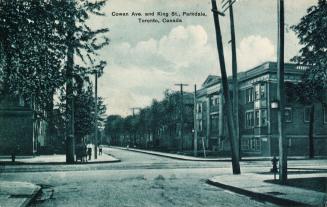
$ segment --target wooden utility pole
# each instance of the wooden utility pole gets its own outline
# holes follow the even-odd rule
[[[133,118],[135,115],[135,110],[139,110],[142,108],[138,107],[134,107],[130,108],[132,111]],[[136,134],[134,130],[133,131],[133,146],[132,146],[133,148],[136,142]]]
[[[198,152],[197,154],[197,138],[198,140],[197,133],[198,129],[197,128],[197,117],[196,119],[197,113],[197,105],[196,96],[197,88],[195,83],[194,88],[194,128],[193,126],[194,130],[194,156],[197,156]]]
[[[239,174],[241,173],[240,169],[239,160],[239,151],[234,122],[233,115],[230,98],[228,82],[225,63],[223,47],[222,40],[221,31],[220,27],[218,14],[220,13],[217,9],[217,5],[216,0],[211,0],[212,5],[212,9],[215,26],[216,35],[217,47],[221,72],[222,80],[223,90],[225,101],[226,110],[227,118],[227,122],[230,140],[231,147],[232,161],[233,174]]]
[[[97,98],[98,100],[97,93],[97,84],[98,74],[96,70],[95,73],[95,134],[94,139],[95,137],[94,146],[94,159],[97,159],[97,153],[98,149],[97,151],[98,139],[98,129],[97,114],[98,116],[97,110],[97,106],[98,108],[97,103],[98,103]]]
[[[235,29],[234,22],[233,5],[232,5],[235,1],[232,2],[232,0],[228,0],[229,7],[230,21],[231,43],[232,61],[232,69],[233,89],[233,108],[235,124],[235,128],[237,140],[237,142],[239,145],[239,156],[241,156],[241,150],[240,146],[241,146],[240,140],[239,127],[239,111],[238,107],[239,103],[238,82],[237,75],[237,61],[236,46]]]
[[[183,88],[184,86],[188,86],[188,84],[185,84],[181,83],[179,84],[175,84],[176,86],[180,86],[180,95],[181,93],[180,102],[180,126],[181,124],[180,129],[180,146],[179,146],[181,153],[183,150],[184,138],[183,134],[184,126],[184,107],[183,92]]]
[[[278,81],[277,86],[277,99],[279,103],[278,112],[278,122],[279,142],[279,180],[281,184],[286,184],[287,180],[287,143],[285,138],[284,125],[284,112],[285,100],[284,77],[284,0],[278,0],[277,6],[278,10],[278,41],[277,74]]]
[[[132,111],[132,115],[135,116],[135,110],[140,110],[142,108],[138,107],[133,107],[129,109],[133,110]]]

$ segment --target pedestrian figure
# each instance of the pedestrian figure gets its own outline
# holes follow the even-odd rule
[[[102,155],[102,148],[103,147],[99,146],[99,155]]]
[[[89,147],[87,150],[88,158],[88,160],[91,160],[92,150],[93,149]]]
[[[11,152],[11,156],[12,162],[15,162],[16,157],[16,153],[15,149],[12,149]]]
[[[83,162],[87,162],[87,147],[85,143],[83,145],[83,155],[82,156]]]

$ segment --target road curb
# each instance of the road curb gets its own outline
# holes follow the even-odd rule
[[[29,198],[28,198],[19,206],[22,207],[27,207],[33,202],[34,202],[38,195],[42,192],[42,188],[41,187],[36,185],[37,187]]]
[[[117,147],[110,147],[113,148],[119,149],[123,150],[136,152],[140,153],[153,155],[163,157],[179,160],[188,161],[192,161],[209,162],[230,162],[230,160],[221,160],[217,159],[213,160],[214,159],[202,159],[204,160],[195,159],[189,158],[191,159],[185,158],[172,156],[168,155],[158,154],[154,152],[149,152],[141,151],[133,149],[129,149]]]
[[[210,162],[231,162],[231,159],[221,159],[217,158],[209,159],[204,159],[206,158],[200,159],[184,158],[167,155],[158,154],[155,152],[139,150],[140,149],[128,148],[129,149],[122,147],[110,146],[110,148],[119,149],[123,150],[136,152],[158,156],[174,159],[178,160],[191,161]],[[272,158],[270,157],[256,158],[252,159],[251,157],[244,157],[239,161],[243,162],[260,161],[271,161]],[[298,160],[309,160],[309,158],[302,157],[296,158],[298,157],[290,157],[288,158],[289,162],[291,160],[297,161]],[[322,160],[327,159],[327,157],[316,157],[315,160]]]
[[[258,193],[248,190],[241,188],[236,187],[234,186],[228,185],[210,180],[211,179],[207,179],[206,183],[217,187],[221,188],[240,194],[250,197],[257,200],[262,200],[266,201],[279,205],[285,206],[289,206],[304,207],[306,206],[309,207],[313,205],[310,205],[292,200],[284,198],[276,197],[272,195],[262,193]]]
[[[0,165],[88,165],[93,164],[110,163],[114,163],[121,162],[121,160],[111,155],[108,155],[115,158],[116,160],[101,161],[89,162],[77,162],[73,163],[59,162],[27,162],[17,161],[13,162],[9,161],[0,161]]]
[[[210,159],[198,159],[186,158],[171,156],[170,155],[158,154],[154,152],[141,151],[137,149],[133,149],[129,148],[129,149],[118,147],[112,147],[111,145],[111,148],[114,148],[129,151],[137,152],[147,154],[164,157],[179,160],[188,161],[192,161],[209,162],[231,162],[231,159],[214,159],[216,158]],[[247,158],[240,160],[242,161],[270,161],[270,158],[256,159],[245,159]]]

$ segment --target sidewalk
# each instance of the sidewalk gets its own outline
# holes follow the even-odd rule
[[[136,152],[148,154],[165,157],[175,159],[189,161],[204,161],[208,162],[213,161],[218,162],[216,161],[225,162],[230,162],[231,160],[231,158],[205,158],[191,156],[175,154],[171,153],[167,153],[154,151],[146,150],[142,150],[134,148],[127,148],[123,147],[109,146],[112,148],[131,151]],[[273,158],[269,157],[243,157],[241,161],[269,161]],[[288,157],[288,160],[306,160],[307,158],[303,156],[295,156],[291,157]]]
[[[12,163],[11,157],[9,156],[4,156],[0,157],[0,165],[1,163],[10,164],[66,164],[66,156],[64,155],[42,155],[38,156],[34,156],[36,157],[28,156],[24,156],[20,157],[20,156],[16,157],[15,163]],[[75,163],[77,164],[84,164],[101,163],[120,162],[120,160],[112,156],[105,153],[106,150],[104,148],[104,153],[103,151],[102,155],[98,155],[97,159],[94,159],[94,155],[92,152],[91,160],[87,160],[87,162],[81,162],[79,161]]]
[[[30,203],[35,197],[41,189],[39,186],[30,183],[22,182],[14,182],[0,181],[0,207],[24,207],[29,205]]]
[[[227,175],[217,176],[207,180],[207,183],[225,189],[241,194],[249,196],[255,199],[263,200],[285,206],[320,206],[324,207],[327,201],[327,197],[326,193],[299,188],[269,183],[264,181],[273,179],[273,175],[251,174],[244,174],[240,175]],[[303,174],[289,175],[289,179],[294,178],[326,177],[327,177],[327,173],[321,173],[317,174]]]

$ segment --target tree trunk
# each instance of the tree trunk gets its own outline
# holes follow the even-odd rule
[[[66,86],[66,110],[67,124],[66,131],[67,129],[66,138],[66,162],[69,163],[74,163],[75,161],[75,155],[74,124],[74,114],[73,93],[73,79],[74,57],[74,49],[72,45],[68,45],[67,56],[67,62],[66,77],[67,81]],[[69,39],[73,40],[73,35],[72,33]]]
[[[312,104],[310,112],[309,133],[309,157],[310,159],[314,158],[314,135],[313,137],[314,131],[314,113],[315,109],[314,108],[314,104]]]
[[[54,139],[55,131],[53,116],[53,110],[54,104],[53,100],[54,92],[52,92],[51,95],[51,97],[47,105],[47,121],[46,136],[48,141],[49,141],[48,145],[53,146],[55,146],[55,142],[56,143]]]

